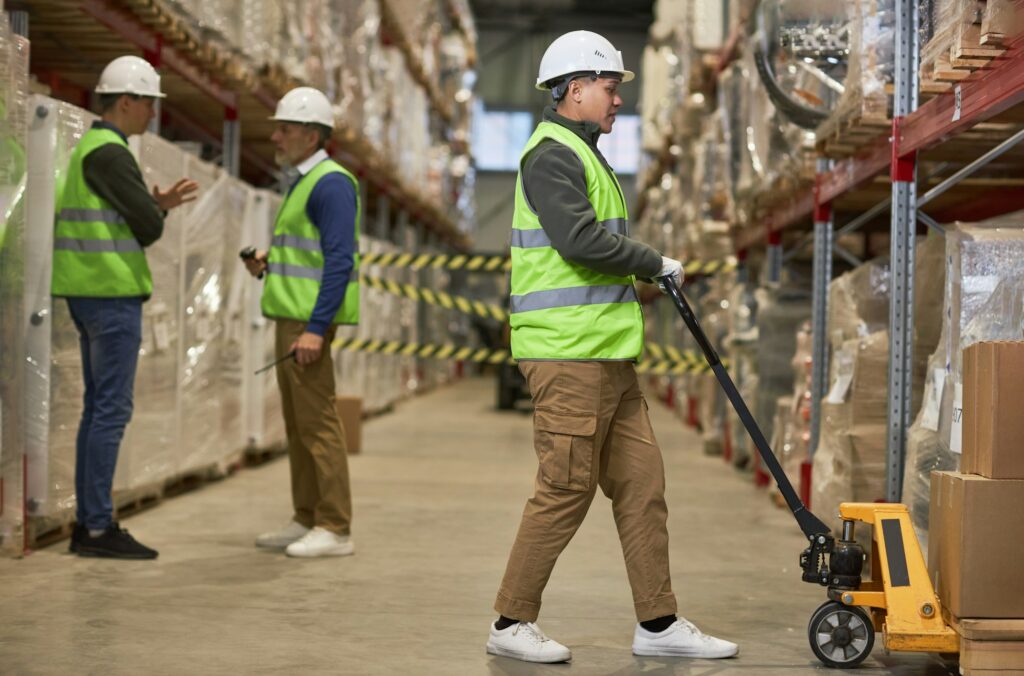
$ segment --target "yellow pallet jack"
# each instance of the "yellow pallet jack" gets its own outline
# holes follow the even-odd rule
[[[874,645],[876,632],[881,632],[886,650],[954,654],[959,652],[959,636],[945,623],[906,505],[890,503],[842,503],[838,511],[843,523],[841,536],[837,541],[827,526],[808,510],[798,496],[682,293],[667,277],[658,282],[669,294],[754,443],[810,545],[799,555],[803,581],[826,586],[828,599],[812,614],[808,627],[810,649],[824,665],[834,668],[853,668],[868,657]],[[862,579],[865,551],[855,540],[856,523],[871,525],[873,542],[870,572],[873,577]]]

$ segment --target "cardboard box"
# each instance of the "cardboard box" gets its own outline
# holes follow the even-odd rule
[[[345,436],[348,455],[361,453],[362,397],[342,395],[335,395],[336,408]]]
[[[932,472],[928,564],[933,584],[942,604],[954,616],[968,618],[1024,618],[1024,577],[1021,573],[1021,556],[1024,551],[1024,480],[999,480],[952,472]]]
[[[961,638],[960,671],[966,676],[973,674],[1024,675],[1024,641],[996,641],[976,640]]]
[[[1024,399],[1024,341],[984,341],[970,346],[964,350],[963,359],[963,438],[961,471],[996,479],[1024,479],[1024,418],[1019,407]]]

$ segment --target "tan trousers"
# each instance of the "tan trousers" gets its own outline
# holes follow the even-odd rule
[[[624,555],[638,622],[675,614],[677,606],[670,582],[664,468],[632,362],[523,361],[519,367],[528,382],[534,405],[534,442],[539,462],[534,496],[527,502],[494,609],[508,618],[531,622],[538,618],[542,594],[557,559],[583,521],[598,487],[612,502],[613,513]]]
[[[319,526],[340,535],[350,535],[352,512],[346,441],[335,406],[335,382],[332,359],[329,347],[335,332],[332,327],[326,334],[321,358],[315,364],[300,366],[293,360],[287,360],[278,365],[276,373],[280,391],[288,445],[295,521],[308,528]],[[292,344],[305,330],[306,323],[287,320],[276,320],[275,352],[278,358],[286,354]]]

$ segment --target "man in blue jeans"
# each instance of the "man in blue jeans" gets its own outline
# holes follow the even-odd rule
[[[154,101],[165,96],[160,90],[160,78],[151,65],[139,57],[123,55],[106,66],[96,88],[103,116],[84,134],[69,160],[64,187],[57,203],[53,258],[52,295],[65,298],[79,334],[85,388],[83,413],[77,438],[75,486],[78,512],[69,550],[83,556],[129,559],[155,559],[159,553],[139,543],[113,520],[111,492],[120,443],[132,413],[133,387],[141,338],[142,303],[152,295],[152,280],[143,248],[160,239],[167,210],[195,199],[198,183],[181,178],[167,193],[155,186],[151,195],[127,143],[128,136],[143,133],[154,116]]]

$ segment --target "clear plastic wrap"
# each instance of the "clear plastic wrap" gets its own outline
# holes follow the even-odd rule
[[[885,498],[889,335],[890,270],[887,257],[880,257],[832,280],[830,287],[828,336],[831,346],[829,389],[822,404],[822,426],[812,471],[812,506],[819,516],[838,529],[837,507],[843,501],[873,501]],[[930,236],[917,242],[915,253],[915,286],[917,290],[914,338],[914,378],[912,384],[912,412],[919,405],[924,387],[925,363],[939,336],[933,331],[939,314],[936,293],[941,291],[943,239],[937,236]]]
[[[24,492],[22,459],[26,432],[23,392],[25,351],[23,342],[26,300],[27,276],[30,272],[24,250],[27,233],[26,207],[28,124],[28,82],[29,48],[28,41],[12,32],[6,14],[0,11],[0,344],[3,348],[0,352],[0,555],[17,555],[22,552],[24,523],[23,502]]]
[[[759,335],[756,322],[757,306],[753,287],[742,277],[729,291],[727,298],[729,305],[729,329],[722,345],[729,362],[729,371],[741,395],[748,405],[752,407],[757,398],[758,383],[756,355]],[[728,410],[730,437],[733,455],[732,463],[737,467],[745,469],[756,451],[742,422],[730,406]]]
[[[818,127],[817,135],[820,140],[826,138],[839,131],[845,122],[861,120],[884,121],[889,118],[890,98],[885,88],[893,82],[895,57],[895,21],[894,0],[851,0],[843,3],[847,21],[846,26],[849,46],[846,77],[843,82],[844,89],[827,120]]]
[[[417,192],[451,216],[465,232],[473,225],[469,158],[464,149],[453,153],[450,142],[465,142],[469,136],[471,89],[476,77],[470,65],[475,48],[475,30],[470,17],[460,10],[466,31],[458,30],[449,19],[448,6],[441,0],[356,0],[304,0],[292,3],[263,0],[153,0],[170,11],[204,42],[233,53],[240,67],[253,73],[268,72],[273,78],[302,82],[321,89],[334,104],[336,116],[345,125],[350,143],[365,139],[386,160],[376,171],[397,173],[407,191]],[[430,124],[434,101],[443,101],[451,114],[448,127]],[[391,35],[391,47],[382,42],[382,11],[386,7],[400,35]],[[426,84],[435,95],[432,99],[410,68],[422,73]],[[411,54],[407,56],[399,46],[409,47]]]
[[[62,184],[71,152],[95,117],[76,107],[35,95],[28,104],[33,113],[29,131],[29,171],[27,191],[29,237],[25,241],[26,285],[26,309],[37,320],[25,326],[24,343],[26,358],[25,385],[24,389],[26,420],[25,458],[25,502],[30,538],[59,526],[71,518],[74,510],[74,474],[75,438],[81,411],[83,392],[78,336],[64,301],[50,298],[50,289],[56,187]]]
[[[146,182],[166,187],[185,174],[200,182],[199,200],[168,213],[162,238],[146,251],[154,282],[153,297],[143,305],[143,334],[134,389],[134,412],[121,445],[114,482],[115,506],[157,494],[180,476],[221,472],[255,436],[268,445],[281,442],[283,431],[253,434],[254,408],[266,405],[262,397],[247,391],[257,378],[245,376],[254,362],[262,366],[266,355],[255,353],[268,334],[245,336],[258,314],[258,295],[242,286],[249,280],[236,255],[256,228],[264,233],[259,245],[269,243],[270,209],[258,215],[256,191],[216,167],[201,162],[170,142],[148,134],[130,139]],[[25,327],[26,377],[23,397],[26,416],[26,503],[33,537],[63,526],[74,518],[75,444],[83,396],[78,334],[63,300],[49,298],[54,200],[72,150],[90,124],[93,116],[73,106],[34,96],[28,109],[35,111],[29,137],[32,161],[28,184],[31,236],[25,241],[26,305],[39,320]],[[262,392],[273,391],[274,420],[281,419],[274,381],[263,381]]]
[[[1024,273],[1024,228],[1021,214],[1017,213],[977,224],[959,224],[947,227],[945,242],[946,276],[941,337],[926,366],[923,403],[909,433],[907,457],[904,475],[903,500],[908,504],[915,527],[923,543],[927,541],[930,474],[932,470],[956,470],[959,466],[959,427],[954,424],[954,411],[962,407],[958,396],[962,390],[962,349],[973,341],[1004,338],[1002,331],[1012,331],[1013,315],[995,320],[991,316],[1011,306],[1001,304],[1012,297],[1012,281],[1008,283],[985,317],[972,325],[1003,280],[1012,280]]]
[[[869,502],[885,499],[886,445],[886,427],[889,333],[885,330],[844,341],[833,357],[831,379],[833,386],[822,405],[822,424],[818,447],[813,459],[811,503],[815,513],[838,532],[841,523],[838,518],[838,504],[848,501]],[[835,383],[846,383],[844,387]]]
[[[797,329],[811,317],[811,297],[809,291],[800,288],[784,287],[776,289],[759,288],[756,293],[758,310],[757,315],[758,338],[757,351],[758,385],[756,402],[752,408],[759,425],[767,438],[772,438],[777,404],[779,397],[791,396],[794,389],[794,376],[792,362],[796,349]]]
[[[883,330],[888,326],[891,276],[888,257],[881,257],[858,267],[834,279],[829,286],[829,305],[828,334],[832,348],[838,350],[845,341]]]

